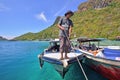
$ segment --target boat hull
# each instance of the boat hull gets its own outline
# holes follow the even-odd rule
[[[76,58],[73,58],[67,61],[68,60],[60,60],[47,57],[46,57],[42,55],[40,55],[39,58],[40,67],[42,68],[44,64],[44,62],[46,62],[52,64],[57,72],[63,77],[61,78],[64,78],[65,74],[69,71],[69,69],[73,63],[77,63],[77,62]],[[83,57],[82,55],[80,56],[78,56],[79,61],[81,61]],[[67,63],[67,64],[64,63],[68,62]]]
[[[56,71],[60,74],[62,78],[64,78],[66,74],[69,70],[71,65],[66,66],[68,67],[63,67],[63,65],[53,64],[52,64]]]
[[[55,69],[61,76],[63,78],[66,80],[85,80],[85,78],[77,61],[75,58],[68,61],[68,66],[66,67],[65,68],[60,60],[50,59],[49,57],[49,59],[45,57],[42,57],[42,59],[39,58],[39,60],[43,60],[44,61],[39,61],[41,62],[45,61],[44,62],[52,65]],[[89,80],[108,80],[99,74],[96,73],[98,72],[95,72],[92,70],[87,66],[85,65],[87,64],[82,63],[83,56],[80,56],[78,57],[80,62],[81,62],[83,68]]]
[[[86,55],[83,61],[81,61],[93,69],[97,72],[99,73],[110,80],[120,80],[120,62],[119,61],[107,60],[108,59],[93,57],[95,56]]]

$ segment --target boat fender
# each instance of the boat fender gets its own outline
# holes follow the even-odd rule
[[[68,65],[68,61],[65,59],[66,60],[62,60],[63,66],[65,69]]]
[[[38,58],[39,56],[40,68],[41,69],[42,69],[44,62],[42,59],[42,56],[44,55],[39,55]]]

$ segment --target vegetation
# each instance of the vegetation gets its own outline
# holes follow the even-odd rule
[[[81,11],[88,9],[94,9],[107,7],[110,3],[111,4],[112,1],[116,1],[114,0],[89,0],[85,2],[80,5],[79,4],[78,10]]]
[[[79,10],[75,12],[75,15],[71,18],[73,21],[74,25],[72,35],[73,33],[72,38],[74,38],[75,36],[74,36],[76,33],[76,38],[77,37],[84,36],[92,38],[96,38],[103,37],[101,38],[115,39],[117,35],[118,37],[120,34],[120,1],[118,0],[113,0],[106,8],[106,6],[104,7],[95,9],[91,8],[88,9],[83,11]],[[57,26],[56,25],[57,22],[59,18],[57,18],[57,19],[53,25],[44,30],[37,33],[28,33],[21,36],[15,38],[15,40],[39,40],[43,39],[58,38],[58,34],[59,30]],[[82,9],[80,7],[80,5],[78,9]],[[82,6],[83,8],[83,3]]]

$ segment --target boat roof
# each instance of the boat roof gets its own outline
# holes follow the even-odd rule
[[[94,39],[88,38],[78,38],[77,41],[82,42],[96,42],[103,41],[101,39],[93,38]]]
[[[91,39],[93,38],[78,38],[77,41],[80,42],[95,42],[102,41],[102,39],[96,38]],[[55,40],[51,40],[50,43],[59,43],[59,39],[53,39]]]
[[[59,43],[59,39],[53,39],[55,40],[51,40],[50,43]]]

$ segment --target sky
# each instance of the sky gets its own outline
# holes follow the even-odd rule
[[[81,3],[87,0],[0,0],[0,36],[3,36],[9,39],[13,38],[17,36],[19,36],[28,32],[33,32],[35,33],[45,29],[54,23],[55,20],[57,16],[63,16],[65,12],[69,10],[76,11],[80,3]]]

